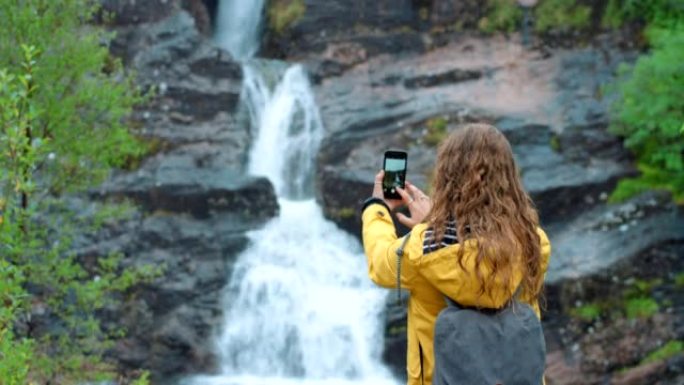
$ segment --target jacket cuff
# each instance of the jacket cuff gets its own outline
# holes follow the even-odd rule
[[[361,210],[362,215],[365,210],[365,209],[373,204],[379,204],[386,208],[388,212],[392,212],[391,211],[387,205],[382,199],[375,197],[370,197],[363,202]]]

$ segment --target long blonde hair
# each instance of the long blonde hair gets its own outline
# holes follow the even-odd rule
[[[456,221],[457,236],[462,244],[467,240],[476,240],[477,250],[475,262],[475,272],[481,285],[480,294],[492,296],[495,281],[510,287],[514,264],[520,263],[523,276],[521,292],[526,300],[535,300],[540,296],[543,278],[541,262],[540,240],[537,230],[539,218],[530,198],[523,188],[515,163],[510,145],[505,137],[496,127],[486,124],[468,124],[456,130],[440,144],[434,176],[432,193],[433,205],[427,217],[427,224],[433,228],[436,242],[441,242],[450,221]],[[460,247],[456,257],[460,268],[464,269],[464,247]],[[482,263],[491,271],[491,275],[486,281],[481,270]]]

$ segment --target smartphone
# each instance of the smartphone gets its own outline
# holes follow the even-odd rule
[[[401,199],[401,197],[395,188],[398,187],[405,188],[405,181],[407,166],[407,153],[403,151],[386,151],[384,155],[383,167],[384,175],[382,187],[383,187],[383,195],[385,199]]]

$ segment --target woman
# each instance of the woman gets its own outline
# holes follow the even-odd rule
[[[376,175],[372,198],[364,203],[362,218],[364,249],[368,260],[369,276],[377,284],[391,289],[397,282],[397,258],[395,252],[404,240],[397,238],[390,212],[402,205],[408,206],[410,217],[398,213],[397,220],[412,229],[401,262],[401,286],[411,292],[408,308],[408,339],[407,368],[409,384],[431,384],[434,365],[433,340],[435,318],[445,306],[445,295],[463,306],[485,308],[502,308],[519,289],[519,298],[532,306],[539,317],[538,301],[550,253],[550,246],[547,236],[538,226],[538,216],[528,195],[524,190],[516,168],[510,144],[497,128],[485,124],[469,124],[453,132],[440,146],[434,177],[432,199],[412,184],[406,182],[406,190],[399,189],[402,200],[384,200],[382,190],[383,171]]]

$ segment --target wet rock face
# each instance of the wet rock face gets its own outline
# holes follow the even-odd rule
[[[210,16],[216,5],[210,0],[100,0],[102,14],[97,18],[119,28],[130,26],[135,27],[135,25],[163,20],[181,9],[185,10],[195,19],[198,30],[207,36],[212,29]],[[106,14],[113,17],[102,17]]]
[[[156,280],[133,289],[122,308],[110,310],[104,322],[112,322],[128,329],[127,337],[119,341],[112,353],[123,371],[144,368],[152,371],[153,377],[159,383],[165,383],[166,379],[184,373],[213,372],[217,365],[213,342],[214,334],[221,328],[223,313],[222,291],[232,272],[236,256],[249,245],[245,232],[259,226],[259,222],[246,212],[233,212],[217,214],[207,218],[197,218],[192,215],[159,210],[151,213],[136,213],[131,219],[109,226],[94,236],[80,240],[77,255],[86,265],[111,252],[123,253],[126,257],[124,264],[162,266],[163,274]]]
[[[537,205],[544,223],[567,220],[578,212],[601,203],[601,197],[611,190],[619,178],[634,174],[631,162],[619,139],[606,132],[608,101],[595,98],[595,91],[610,80],[619,61],[628,59],[629,55],[615,50],[605,57],[601,48],[572,51],[559,51],[552,57],[539,56],[536,52],[518,50],[508,42],[493,39],[487,41],[465,40],[425,55],[410,56],[404,59],[372,60],[339,78],[327,79],[320,84],[321,108],[329,135],[322,148],[319,160],[320,170],[321,199],[329,215],[350,231],[357,233],[359,216],[348,215],[369,193],[368,183],[381,165],[383,152],[391,147],[409,150],[409,179],[420,186],[426,187],[436,160],[436,143],[460,124],[470,122],[487,122],[497,125],[510,141],[526,187]]]
[[[387,33],[382,31],[390,31],[413,25],[416,17],[410,0],[381,0],[372,2],[360,0],[328,0],[324,1],[306,0],[304,2],[306,9],[302,17],[293,24],[288,30],[279,32],[271,30],[271,26],[267,24],[266,41],[264,52],[267,57],[287,57],[292,58],[303,55],[311,51],[323,52],[327,43],[342,40],[360,43],[372,50],[387,52],[388,49],[392,50],[404,45],[399,38],[400,34],[391,32]]]
[[[101,0],[102,10],[114,16],[112,21],[116,25],[121,26],[151,22],[155,22],[163,19],[174,13],[175,9],[179,4],[180,0],[147,0],[143,1],[135,0]]]
[[[353,0],[302,0],[306,8],[304,14],[284,31],[274,31],[271,25],[266,25],[266,30],[263,56],[303,60],[318,66],[322,57],[328,66],[339,66],[339,70],[343,71],[350,67],[348,63],[327,59],[321,54],[338,44],[357,44],[363,46],[369,56],[385,53],[398,54],[404,52],[420,52],[432,45],[433,35],[439,35],[438,31],[457,30],[464,28],[475,28],[486,9],[480,0],[381,0],[375,1]]]
[[[553,250],[547,278],[549,307],[545,327],[551,333],[550,360],[558,354],[567,358],[576,342],[585,354],[583,364],[575,365],[572,360],[555,361],[553,380],[580,384],[601,383],[583,379],[603,377],[621,365],[639,366],[636,357],[642,358],[657,346],[645,344],[627,353],[624,360],[599,367],[590,364],[600,345],[642,343],[633,337],[639,328],[656,321],[651,318],[630,331],[625,340],[619,339],[622,323],[604,325],[598,337],[577,342],[586,330],[567,340],[554,342],[553,334],[564,328],[576,301],[588,300],[594,292],[610,292],[610,286],[599,277],[642,277],[647,265],[639,262],[655,248],[667,243],[684,241],[684,213],[665,196],[656,194],[638,197],[622,204],[610,205],[605,202],[618,179],[634,175],[633,162],[619,139],[607,132],[609,100],[599,96],[601,88],[612,80],[619,61],[630,61],[634,54],[613,49],[610,41],[598,40],[595,48],[541,52],[516,50],[510,41],[464,39],[425,54],[373,58],[336,77],[322,79],[318,85],[322,114],[328,133],[319,155],[319,198],[327,216],[352,234],[360,236],[360,203],[371,194],[373,177],[381,165],[383,151],[396,148],[408,150],[408,179],[421,187],[428,187],[436,157],[436,142],[463,123],[486,122],[496,125],[510,141],[525,186],[539,210],[541,221],[551,240]],[[384,358],[400,374],[403,369],[405,335],[401,315],[404,309],[389,302]],[[648,366],[622,376],[614,375],[616,383],[630,383],[631,378],[651,378],[655,372],[672,379],[676,372],[659,366]],[[669,324],[654,331],[653,338],[678,338],[680,318],[667,317]],[[650,260],[653,265],[662,267],[667,261],[661,256]],[[581,293],[570,290],[579,282],[583,282]],[[625,266],[636,266],[641,269],[629,271]]]
[[[132,199],[141,207],[150,212],[159,211],[178,213],[188,213],[197,218],[206,218],[217,215],[239,213],[242,221],[259,222],[277,215],[278,208],[273,187],[266,178],[251,178],[226,169],[210,169],[176,163],[183,159],[174,155],[169,155],[155,159],[162,166],[148,165],[134,173],[115,178],[105,184],[101,190],[101,195]]]

